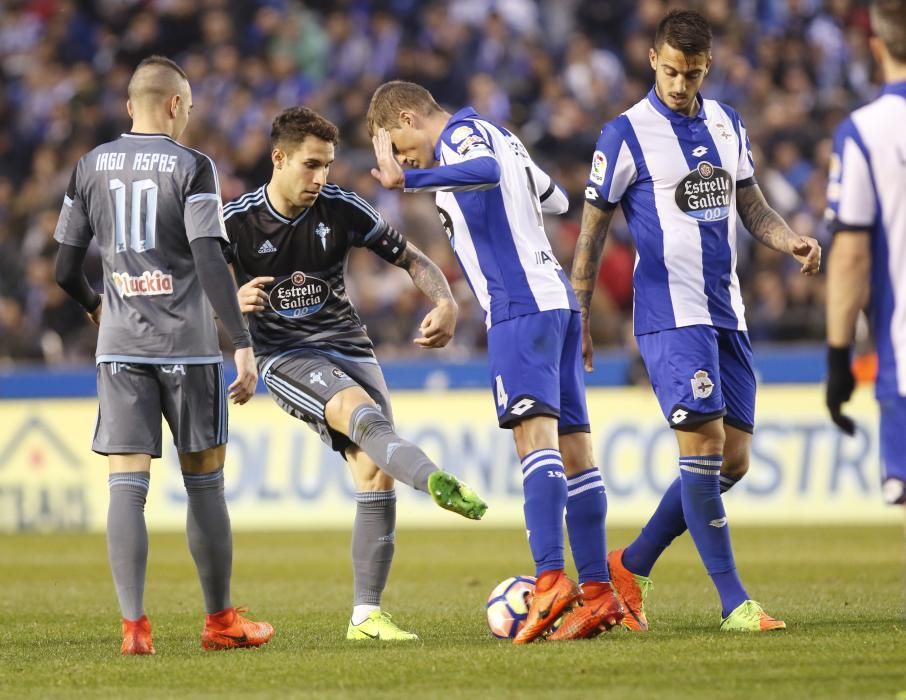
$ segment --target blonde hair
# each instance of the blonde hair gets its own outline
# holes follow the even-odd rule
[[[427,89],[414,83],[396,80],[385,83],[377,88],[371,99],[367,113],[367,121],[369,133],[373,135],[378,128],[388,128],[398,125],[400,111],[413,111],[425,116],[441,111],[441,108]]]

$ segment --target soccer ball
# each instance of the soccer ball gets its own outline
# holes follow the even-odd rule
[[[515,576],[506,579],[496,586],[491,593],[486,604],[487,620],[491,633],[498,638],[511,638],[516,636],[526,619],[530,602],[534,592],[536,581],[535,577],[529,576]]]

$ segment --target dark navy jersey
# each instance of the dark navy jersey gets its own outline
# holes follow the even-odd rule
[[[277,212],[269,200],[264,186],[227,204],[223,212],[230,245],[226,256],[234,265],[239,287],[258,276],[274,276],[274,282],[263,290],[269,295],[265,311],[248,315],[256,355],[270,355],[299,348],[316,347],[354,357],[373,358],[373,347],[362,322],[347,295],[344,277],[348,253],[352,247],[368,247],[391,263],[397,260],[407,244],[396,230],[389,226],[372,206],[356,194],[329,183],[322,190],[315,203],[292,220]]]

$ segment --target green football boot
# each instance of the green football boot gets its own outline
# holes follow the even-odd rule
[[[474,490],[451,474],[442,470],[437,470],[430,475],[428,481],[429,492],[433,500],[441,507],[473,520],[480,520],[488,508],[487,504],[476,494]]]
[[[782,630],[786,628],[785,622],[773,618],[764,611],[761,605],[753,600],[746,600],[731,612],[722,622],[720,627],[721,631],[754,632],[760,632]]]
[[[354,625],[350,619],[347,631],[346,639],[357,641],[367,640],[390,641],[419,641],[418,635],[401,629],[393,622],[389,613],[379,610],[375,610],[360,624]]]

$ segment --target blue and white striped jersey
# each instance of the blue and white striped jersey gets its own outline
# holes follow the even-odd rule
[[[901,128],[906,121],[906,81],[887,85],[879,98],[854,112],[838,128],[835,135],[827,197],[828,203],[827,215],[833,231],[865,231],[871,235],[872,268],[870,314],[878,352],[878,371],[876,393],[880,399],[906,395],[906,132]]]
[[[699,111],[689,118],[665,107],[652,88],[647,97],[604,126],[598,140],[585,193],[585,202],[605,210],[621,205],[637,250],[634,274],[634,326],[636,335],[691,325],[705,325],[746,331],[743,302],[736,270],[736,243],[737,231],[736,188],[755,184],[754,167],[744,123],[733,109],[716,101],[699,98]]]
[[[567,197],[548,175],[534,163],[521,141],[508,130],[483,119],[471,108],[464,108],[452,116],[435,148],[435,157],[441,165],[434,168],[405,171],[405,192],[435,191],[437,208],[455,254],[486,316],[487,327],[518,316],[554,309],[579,309],[569,282],[552,251],[543,226],[542,211],[560,214],[567,210]]]

